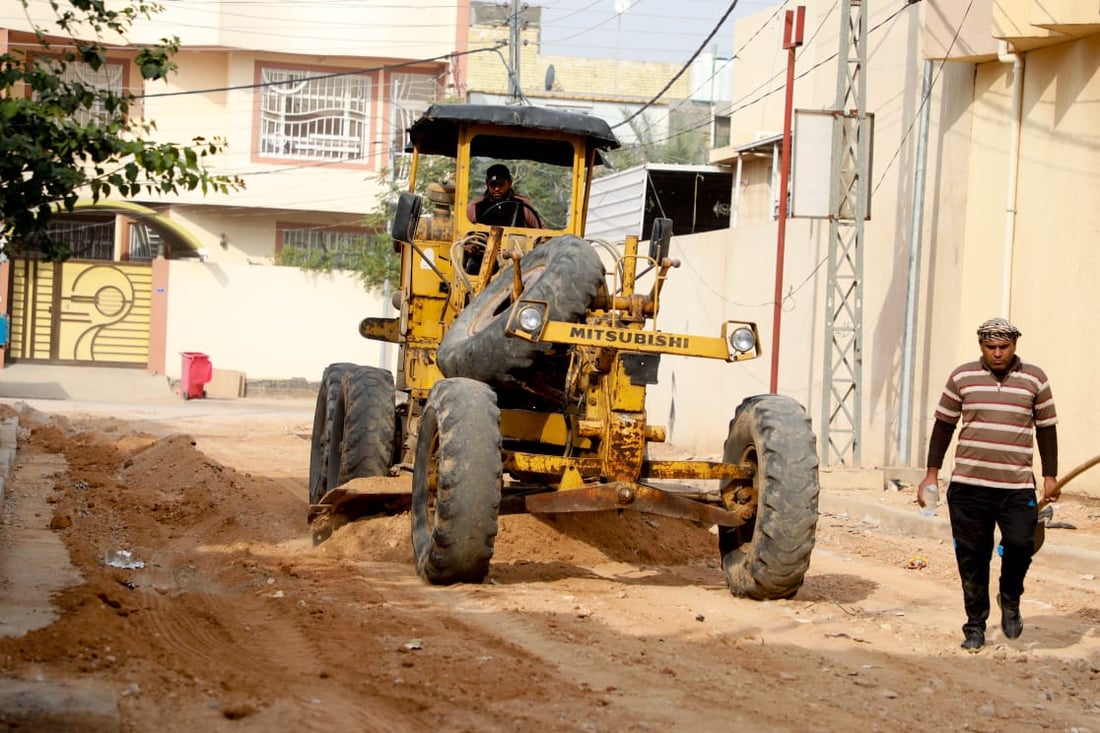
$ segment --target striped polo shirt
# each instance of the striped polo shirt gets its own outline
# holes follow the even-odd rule
[[[1058,422],[1048,377],[1039,367],[1022,362],[1016,357],[1003,380],[999,381],[981,360],[962,364],[950,374],[934,416],[959,428],[952,481],[1003,489],[1034,488],[1033,453],[1035,428],[1054,426]]]

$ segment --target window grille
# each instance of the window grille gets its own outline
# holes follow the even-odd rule
[[[73,61],[68,63],[58,75],[62,83],[71,86],[78,84],[98,92],[106,91],[118,97],[123,95],[124,64],[115,62],[106,62],[98,69],[94,69],[90,64],[80,61]],[[71,110],[71,117],[83,127],[94,121],[104,124],[111,119],[111,115],[107,110],[102,99],[96,97],[90,107],[79,106]]]
[[[307,71],[272,68],[261,69],[260,131],[259,154],[263,156],[309,160],[345,160],[367,163],[370,128],[371,78],[362,75],[326,76]]]
[[[130,227],[130,239],[129,258],[133,261],[144,261],[151,260],[157,256],[162,240],[160,234],[142,222],[133,222]]]
[[[114,243],[115,225],[113,219],[106,221],[70,220],[52,219],[48,226],[48,235],[52,241],[64,243],[69,247],[72,259],[101,260],[114,260]]]
[[[335,269],[358,270],[362,261],[367,242],[365,231],[338,231],[302,228],[282,230],[282,247],[278,264],[289,266],[323,266]]]
[[[411,156],[405,154],[407,131],[414,121],[419,118],[438,97],[438,86],[436,77],[423,74],[395,73],[390,76],[392,117],[390,121],[392,134],[390,153],[394,180],[398,182],[407,183]]]

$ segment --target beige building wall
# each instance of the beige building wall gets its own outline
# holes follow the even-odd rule
[[[744,398],[769,392],[770,375],[774,250],[764,245],[775,228],[765,225],[729,231],[715,231],[671,240],[670,257],[680,261],[680,267],[672,269],[662,291],[657,329],[668,332],[718,337],[724,320],[755,321],[761,330],[764,346],[762,358],[738,363],[662,355],[658,384],[648,388],[647,419],[668,429],[668,442],[696,457],[719,457],[735,410]],[[810,241],[807,222],[798,222],[791,227],[794,246],[789,247],[786,272],[807,286],[794,292],[788,300],[783,320],[784,342],[788,349],[785,359],[793,366],[797,360],[802,368],[791,368],[782,391],[808,406],[815,397],[811,371],[803,367],[816,354],[812,331],[817,322],[818,302],[812,276],[821,247]]]
[[[648,100],[657,94],[680,69],[680,65],[542,55],[540,48],[538,27],[531,27],[524,31],[520,62],[521,84],[525,94],[551,99],[558,98]],[[506,66],[509,50],[502,47],[500,54],[486,53],[471,55],[469,63],[469,89],[504,95],[509,93],[510,87]],[[507,38],[507,28],[478,25],[470,29],[470,49],[489,48]],[[664,96],[669,99],[685,99],[691,97],[690,76],[685,74],[673,84]],[[549,91],[544,87],[549,66],[554,66],[553,83]]]
[[[169,78],[166,84],[151,88],[145,106],[146,115],[157,123],[154,139],[188,143],[199,130],[206,139],[220,138],[227,143],[225,150],[209,162],[216,173],[241,176],[245,188],[225,196],[205,195],[199,190],[161,197],[163,201],[240,208],[283,209],[364,214],[374,209],[381,186],[378,174],[389,165],[389,105],[383,93],[384,76],[375,85],[376,100],[372,134],[374,149],[367,160],[356,164],[256,159],[256,89],[258,65],[269,64],[306,68],[319,74],[376,66],[382,62],[360,58],[290,57],[281,54],[242,52],[226,53],[209,51],[186,53],[180,63],[181,72]],[[208,94],[192,93],[204,89],[226,89]]]
[[[166,36],[177,35],[185,45],[230,48],[257,51],[276,49],[285,54],[328,56],[373,56],[395,58],[427,58],[449,54],[454,48],[456,23],[465,21],[468,14],[468,0],[437,0],[412,6],[387,0],[357,0],[332,4],[256,0],[248,3],[221,2],[201,3],[163,3],[165,10],[136,28],[133,41],[150,42]]]
[[[166,376],[179,379],[182,364],[179,352],[196,351],[208,354],[214,368],[244,372],[248,381],[305,379],[316,382],[329,362],[340,361],[396,368],[396,346],[360,337],[357,325],[365,316],[393,316],[389,300],[383,293],[366,293],[357,278],[347,273],[304,272],[296,268],[251,266],[174,260],[169,262],[168,317],[166,336]]]
[[[199,129],[207,139],[220,138],[226,142],[225,151],[209,161],[212,171],[240,177],[245,188],[225,195],[191,191],[157,197],[146,197],[148,201],[171,205],[171,216],[187,226],[205,245],[206,255],[211,261],[229,263],[273,264],[278,241],[277,226],[293,224],[328,228],[361,226],[364,216],[375,209],[385,186],[382,173],[390,168],[390,103],[386,93],[387,76],[381,72],[376,80],[372,155],[363,164],[317,163],[259,158],[257,154],[255,87],[259,64],[282,64],[311,69],[320,74],[380,64],[376,59],[319,57],[293,57],[270,53],[205,51],[181,53],[180,73],[170,78],[161,97],[155,93],[146,100],[146,114],[157,121],[156,139],[187,142]],[[225,89],[205,94],[183,93],[203,89]],[[420,72],[433,71],[424,67],[409,67]]]
[[[1091,317],[1100,307],[1096,284],[1100,279],[1100,178],[1100,130],[1095,113],[1100,100],[1100,34],[1039,48],[1022,56],[1021,123],[1014,205],[1010,203],[1012,64],[991,62],[977,67],[972,139],[974,163],[968,175],[969,200],[959,317],[966,325],[994,314],[1006,314],[1024,333],[1018,346],[1020,357],[1037,362],[1051,378],[1060,418],[1060,462],[1063,472],[1100,452],[1095,436],[1100,434],[1097,412],[1100,396],[1093,369],[1098,332]],[[955,344],[958,353],[975,351],[972,329],[964,329]]]
[[[1000,0],[993,5],[993,36],[1011,41],[1022,50],[1028,50],[1051,42],[1057,43],[1072,37],[1084,37],[1096,32],[1096,27],[1099,22],[1097,4],[1089,0],[1046,0],[1040,3],[1033,0]]]
[[[991,33],[990,24],[994,4],[993,0],[970,0],[961,8],[956,0],[926,0],[926,8],[923,18],[924,23],[922,48],[924,58],[941,60],[948,57],[954,60],[973,60],[988,59],[996,54],[998,39]]]

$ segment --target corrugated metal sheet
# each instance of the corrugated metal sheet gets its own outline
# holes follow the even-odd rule
[[[586,222],[586,237],[620,243],[630,233],[644,240],[650,238],[647,223],[647,195],[651,177],[655,175],[663,181],[663,187],[670,187],[692,200],[696,174],[731,176],[729,167],[707,165],[646,164],[594,179],[591,188],[588,216]],[[727,192],[719,203],[725,205],[723,216],[726,220],[698,230],[703,231],[728,225],[730,196]],[[690,219],[676,223],[678,233],[685,233],[685,227],[692,229]],[[655,211],[649,213],[649,221],[655,216],[673,216],[671,212]],[[702,205],[702,201],[688,200],[688,206]],[[714,203],[707,201],[708,209]],[[680,173],[684,181],[680,185]]]
[[[646,166],[637,167],[594,179],[591,186],[588,215],[586,222],[586,237],[614,242],[621,241],[629,234],[640,234],[648,174]]]

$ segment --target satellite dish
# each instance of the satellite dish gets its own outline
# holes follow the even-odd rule
[[[544,83],[544,87],[546,91],[552,91],[555,80],[555,68],[552,64],[547,67]]]

